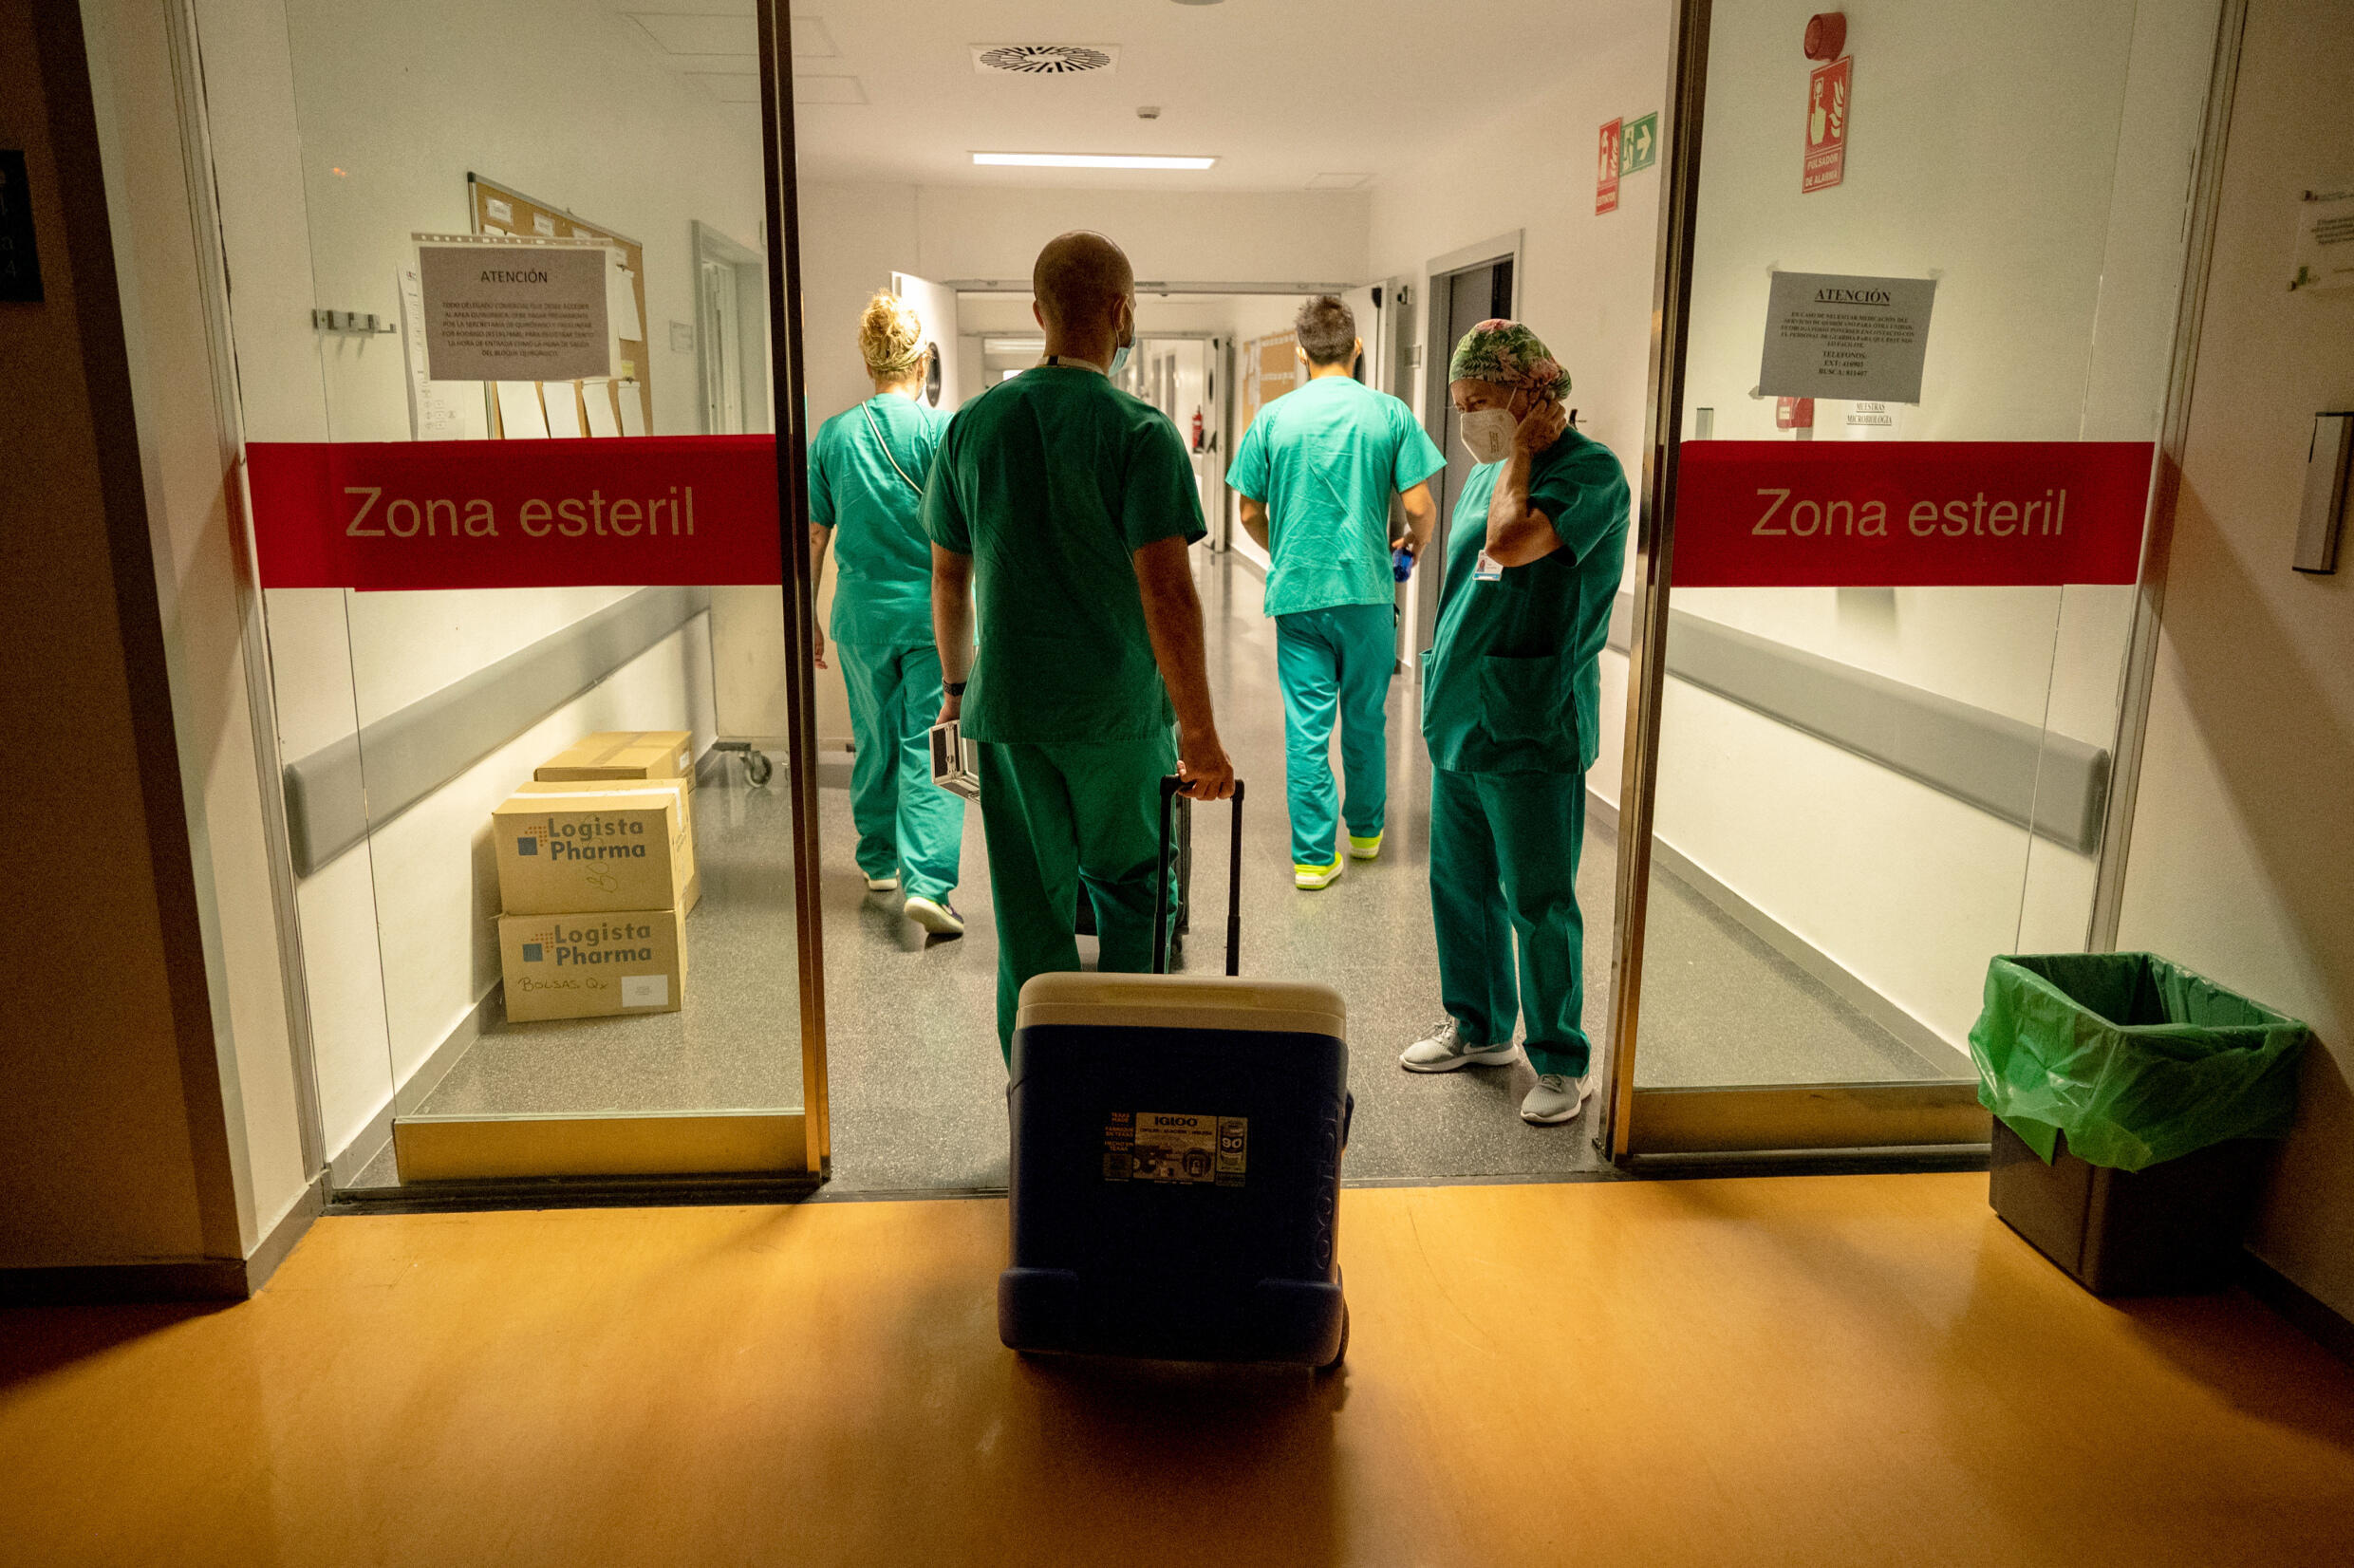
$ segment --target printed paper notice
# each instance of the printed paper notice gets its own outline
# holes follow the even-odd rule
[[[606,248],[559,242],[477,242],[471,244],[420,243],[418,252],[431,378],[439,381],[568,381],[613,373],[607,307]]]
[[[612,383],[619,404],[621,434],[626,437],[642,437],[647,434],[644,406],[639,383],[634,381],[622,381]]]
[[[2301,202],[2289,289],[2293,291],[2354,286],[2354,190],[2321,194],[2307,193]]]
[[[607,292],[607,312],[615,338],[631,341],[644,341],[644,331],[637,309],[635,287],[636,275],[624,265],[622,253],[617,248],[612,251],[612,264],[606,274]]]
[[[419,440],[459,439],[477,433],[478,418],[468,420],[468,407],[479,410],[479,387],[470,384],[458,385],[434,381],[428,376],[421,285],[416,266],[397,268],[404,363],[408,385],[412,438]]]
[[[1831,399],[1918,404],[1935,286],[1934,279],[1881,278],[1788,272],[1773,274],[1758,392],[1762,396]]]

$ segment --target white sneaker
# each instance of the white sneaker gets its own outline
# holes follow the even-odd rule
[[[1521,1115],[1524,1121],[1537,1125],[1557,1125],[1576,1120],[1592,1087],[1591,1073],[1573,1078],[1564,1074],[1542,1073],[1522,1103]]]
[[[906,916],[934,935],[956,936],[965,933],[965,923],[945,897],[935,899],[916,894],[906,899],[903,907]]]
[[[1471,1046],[1463,1041],[1458,1025],[1450,1018],[1431,1035],[1410,1045],[1399,1056],[1400,1066],[1411,1073],[1435,1073],[1451,1071],[1465,1066],[1507,1064],[1519,1055],[1510,1039],[1496,1045]]]
[[[896,891],[901,885],[899,876],[895,873],[882,877],[869,876],[865,879],[867,890],[877,892]]]

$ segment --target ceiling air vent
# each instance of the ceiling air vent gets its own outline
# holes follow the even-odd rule
[[[1118,51],[1115,47],[1065,45],[1003,45],[971,47],[976,73],[1030,76],[1060,76],[1113,72]]]

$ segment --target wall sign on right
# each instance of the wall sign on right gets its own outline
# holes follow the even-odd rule
[[[1840,185],[1843,177],[1852,79],[1852,57],[1844,57],[1816,68],[1811,74],[1806,122],[1806,144],[1802,175],[1802,194]]]

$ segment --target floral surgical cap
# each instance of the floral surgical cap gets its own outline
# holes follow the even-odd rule
[[[1571,388],[1571,377],[1532,331],[1517,322],[1492,318],[1474,327],[1456,346],[1449,364],[1448,381],[1474,380],[1529,390],[1540,396],[1563,397]]]

